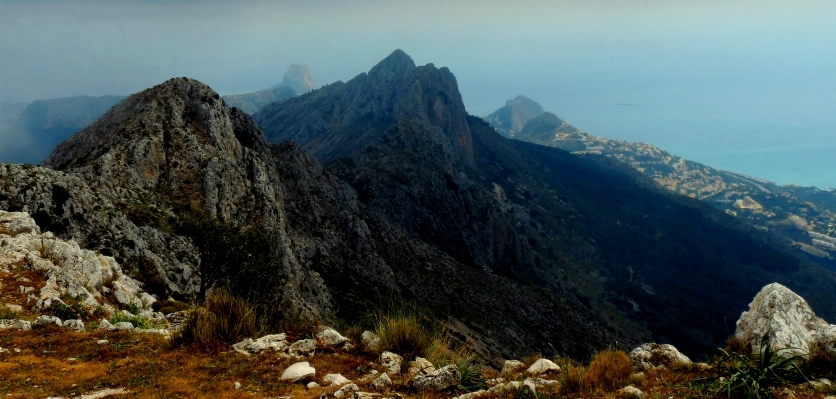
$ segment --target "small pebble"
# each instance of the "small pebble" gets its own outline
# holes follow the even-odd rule
[[[236,381],[234,384],[234,389],[236,389],[237,390],[242,388],[242,386],[240,382]]]
[[[98,345],[103,345],[108,343],[110,341],[103,339],[99,340],[97,342]]]

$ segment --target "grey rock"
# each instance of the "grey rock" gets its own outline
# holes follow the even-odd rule
[[[416,376],[413,381],[413,386],[420,391],[421,390],[433,390],[438,391],[446,389],[450,387],[456,386],[461,383],[461,375],[455,365],[448,365],[424,376]]]
[[[347,384],[352,382],[340,374],[326,374],[323,378],[323,380],[333,386],[337,386]]]
[[[358,386],[357,385],[352,383],[353,384],[349,384],[345,385],[335,392],[334,395],[335,398],[343,398],[341,397],[347,396],[352,393],[358,392],[360,391]]]
[[[501,374],[505,375],[516,372],[524,368],[524,364],[517,360],[505,360],[501,373]]]
[[[345,344],[349,342],[349,339],[343,336],[336,331],[330,328],[326,328],[321,331],[317,334],[317,337],[324,345],[337,347]]]
[[[118,322],[109,327],[108,330],[122,330],[131,331],[135,329],[135,328],[130,322],[126,322],[122,321],[124,322]]]
[[[401,356],[391,352],[383,352],[380,356],[380,363],[386,370],[390,374],[400,374],[403,360]]]
[[[24,330],[24,331],[32,329],[32,324],[28,321],[24,320],[2,319],[0,322],[0,330],[12,329],[19,330]]]
[[[49,326],[62,327],[63,323],[58,317],[45,315],[40,315],[32,324],[32,328],[35,329],[44,328]]]
[[[306,386],[306,388],[310,390],[311,389],[319,388],[321,386],[317,383],[312,381],[313,382],[309,382]]]
[[[84,332],[85,330],[85,326],[82,320],[76,319],[71,319],[63,321],[63,327],[66,329],[75,331],[80,332]]]
[[[631,385],[621,388],[618,392],[625,396],[629,398],[636,399],[645,399],[645,394],[641,390]]]
[[[385,389],[392,386],[393,382],[387,373],[383,373],[371,382],[371,386],[376,389]]]
[[[271,350],[280,352],[288,349],[289,345],[286,338],[286,334],[282,333],[283,334],[276,334],[266,335],[256,339],[248,338],[242,341],[232,345],[232,349],[240,353],[248,355],[261,353],[261,352],[269,349]]]
[[[630,361],[632,366],[635,371],[640,371],[651,370],[660,366],[670,367],[679,364],[691,364],[691,360],[686,356],[678,351],[674,346],[667,344],[645,343],[633,349],[629,354]]]
[[[316,350],[316,340],[312,339],[306,339],[297,341],[291,345],[288,349],[288,354],[295,356],[306,356],[312,353]]]
[[[364,331],[361,336],[361,343],[363,348],[367,351],[374,353],[380,352],[382,348],[382,344],[380,338],[374,333],[370,331]]]
[[[409,363],[408,377],[412,378],[419,375],[428,375],[436,370],[432,363],[425,359],[418,356],[415,360]]]
[[[101,319],[99,323],[98,328],[100,330],[109,330],[114,326],[106,319]]]
[[[811,344],[828,328],[828,322],[816,316],[805,300],[787,288],[777,283],[773,283],[766,286],[757,294],[749,306],[749,310],[742,313],[738,322],[734,337],[750,344],[756,353],[762,351],[762,341],[776,349],[786,349],[788,353],[803,354],[808,352]]]
[[[41,233],[40,229],[31,217],[27,214],[23,212],[0,212],[0,234],[10,235],[15,236],[19,234],[31,234],[33,235]]]

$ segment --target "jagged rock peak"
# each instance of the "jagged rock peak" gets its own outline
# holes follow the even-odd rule
[[[369,76],[386,79],[399,76],[412,69],[417,68],[411,57],[401,50],[398,49],[381,61],[370,70]]]
[[[541,105],[535,101],[522,95],[519,95],[513,99],[506,101],[506,106],[519,107],[533,112],[539,114],[543,113],[544,111]]]
[[[290,87],[298,94],[302,94],[317,88],[317,84],[313,77],[307,64],[291,64],[283,76],[283,80],[279,87]]]
[[[502,134],[508,137],[512,137],[519,133],[528,122],[544,113],[542,106],[536,102],[519,94],[518,96],[513,99],[506,101],[506,105],[488,116],[483,118]]]

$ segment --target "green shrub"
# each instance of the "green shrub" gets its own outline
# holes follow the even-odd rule
[[[74,302],[69,305],[63,303],[59,303],[54,307],[52,311],[53,315],[63,320],[74,319],[81,319],[85,320],[89,318],[89,312],[84,307],[81,302]]]
[[[483,376],[482,368],[480,364],[476,362],[477,359],[475,355],[461,358],[456,364],[458,370],[461,375],[461,382],[457,389],[467,392],[472,392],[485,389],[485,391],[488,387]]]
[[[206,350],[216,350],[256,334],[256,314],[252,307],[247,301],[233,296],[225,289],[220,288],[213,291],[206,300],[204,305],[193,310],[189,319],[181,333],[175,340],[175,344],[194,344]]]
[[[788,354],[789,349],[774,350],[769,344],[764,344],[762,353],[749,355],[721,350],[722,355],[714,361],[715,374],[710,378],[719,381],[717,393],[730,398],[764,398],[772,396],[771,388],[785,384],[799,384],[809,380],[802,370],[807,360],[802,356]]]
[[[375,332],[380,338],[383,349],[396,353],[407,359],[412,359],[418,356],[425,356],[433,341],[431,332],[422,324],[414,313],[406,312],[396,312],[390,315],[380,317],[377,323]]]

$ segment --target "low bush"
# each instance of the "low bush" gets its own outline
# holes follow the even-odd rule
[[[74,302],[69,305],[62,303],[58,303],[52,310],[53,315],[61,319],[61,320],[78,319],[86,320],[89,319],[90,314],[88,310],[83,306],[81,302]]]
[[[193,344],[207,351],[213,351],[256,335],[256,313],[248,302],[240,298],[232,296],[225,288],[215,288],[207,298],[204,305],[193,310],[189,319],[180,334],[175,340],[175,344]]]
[[[805,369],[811,378],[836,378],[836,353],[828,349],[826,344],[820,342],[816,342],[811,345]]]

